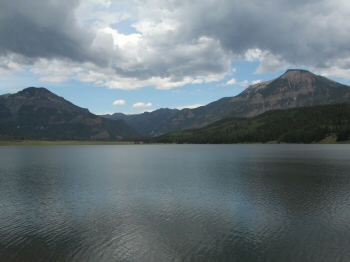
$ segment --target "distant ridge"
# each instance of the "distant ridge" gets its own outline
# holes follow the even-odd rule
[[[306,70],[296,69],[289,69],[281,76],[275,79],[250,86],[238,95],[234,97],[226,97],[213,102],[207,105],[192,109],[183,109],[179,111],[168,109],[158,112],[157,111],[135,115],[128,115],[118,114],[103,116],[114,119],[123,119],[137,130],[145,135],[157,136],[172,131],[203,127],[221,119],[227,117],[253,117],[270,110],[279,109],[296,108],[300,107],[318,105],[337,104],[346,102],[350,102],[350,87],[331,80],[325,77],[316,75]],[[152,121],[148,121],[149,117],[161,113],[165,113],[162,118],[156,119],[152,117]]]
[[[117,113],[110,115],[103,115],[101,116],[109,119],[116,120],[121,119],[126,121],[137,130],[144,135],[154,136],[158,135],[155,130],[158,128],[162,128],[163,132],[167,132],[166,125],[167,125],[167,121],[172,119],[181,110],[175,109],[162,108],[151,112],[146,112],[141,114],[127,115],[121,113]]]
[[[58,96],[44,88],[29,87],[15,94],[8,94],[0,96],[0,138],[11,137],[18,137],[32,139],[53,139],[76,140],[118,140],[135,137],[140,134],[123,120],[114,121],[103,118],[90,113],[88,109],[81,108]]]

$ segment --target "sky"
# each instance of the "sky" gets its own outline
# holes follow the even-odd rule
[[[238,95],[250,85],[280,77],[287,69],[296,68],[304,69],[350,86],[350,0],[314,0],[200,0],[80,0],[0,0],[0,94],[14,93],[31,86],[43,87],[81,107],[88,108],[93,114],[111,114],[117,112],[135,114],[162,108],[194,108],[227,97]]]

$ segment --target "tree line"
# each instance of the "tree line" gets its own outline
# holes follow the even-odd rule
[[[226,118],[212,124],[203,128],[173,132],[151,139],[152,142],[165,143],[170,143],[219,144],[226,143],[230,144],[235,143],[266,143],[270,141],[274,141],[288,143],[315,143],[324,139],[328,136],[335,136],[337,141],[344,141],[350,139],[350,104],[337,104],[335,105],[322,105],[281,110],[272,110],[253,118]]]

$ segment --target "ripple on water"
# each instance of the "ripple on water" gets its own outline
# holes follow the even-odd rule
[[[131,147],[60,147],[0,149],[0,157],[5,160],[0,170],[0,261],[172,261],[350,261],[350,191],[349,162],[346,157],[350,150],[343,147],[263,146],[185,146]]]

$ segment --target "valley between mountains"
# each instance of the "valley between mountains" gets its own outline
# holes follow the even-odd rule
[[[293,143],[311,143],[320,141],[328,137],[332,137],[338,141],[345,141],[350,139],[350,87],[304,70],[292,69],[276,79],[250,86],[237,96],[224,98],[194,109],[174,109],[164,108],[140,114],[128,115],[120,113],[99,116],[90,113],[88,109],[81,108],[43,88],[29,87],[15,94],[5,94],[0,96],[0,140],[19,140],[23,139],[50,140],[77,140],[134,141],[176,143],[248,143],[275,141]]]

